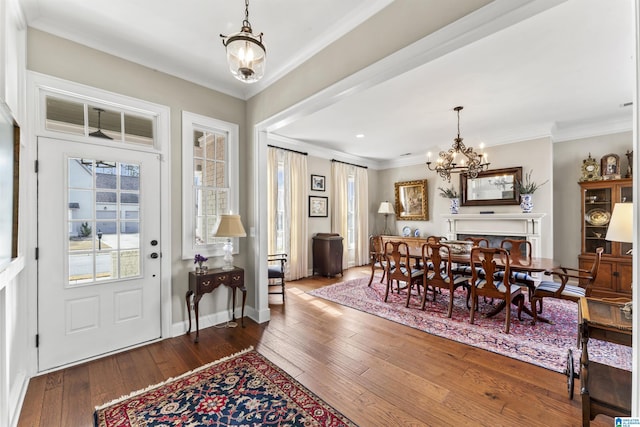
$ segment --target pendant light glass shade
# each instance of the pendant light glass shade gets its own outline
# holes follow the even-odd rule
[[[245,0],[245,15],[240,32],[225,36],[221,34],[223,44],[226,48],[228,66],[231,72],[237,79],[247,83],[252,83],[257,81],[263,77],[265,71],[266,59],[266,50],[262,42],[262,33],[254,35],[248,19],[248,0]]]

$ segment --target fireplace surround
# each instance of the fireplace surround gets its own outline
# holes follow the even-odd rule
[[[448,214],[442,215],[443,223],[443,235],[450,240],[457,240],[469,236],[485,237],[489,239],[500,240],[507,238],[527,239],[532,245],[532,256],[541,257],[543,242],[542,218],[547,214],[541,213],[494,213],[492,214]]]

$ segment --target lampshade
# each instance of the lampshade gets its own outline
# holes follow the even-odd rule
[[[246,233],[241,221],[240,215],[227,214],[225,215],[220,215],[217,224],[216,231],[214,232],[214,236],[219,237],[245,237]]]
[[[395,212],[393,206],[390,202],[386,201],[382,202],[381,203],[378,212],[378,213],[385,214],[395,214]]]
[[[630,243],[633,242],[633,203],[616,203],[614,207],[605,239],[611,241]]]

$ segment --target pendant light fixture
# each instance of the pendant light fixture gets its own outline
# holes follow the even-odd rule
[[[102,132],[101,127],[101,113],[105,111],[104,109],[100,108],[93,108],[96,112],[97,110],[98,118],[98,128],[96,131],[89,133],[89,136],[97,137],[112,140],[113,138],[109,136]]]
[[[464,107],[458,106],[453,109],[457,112],[458,122],[458,133],[451,148],[447,151],[440,152],[434,168],[431,167],[430,152],[428,155],[428,160],[426,163],[429,170],[437,172],[439,176],[450,182],[451,178],[451,173],[465,173],[468,177],[473,179],[477,177],[480,172],[488,169],[489,164],[486,156],[482,153],[476,153],[472,147],[466,147],[463,142],[463,138],[460,137],[460,112]],[[457,163],[456,157],[459,153],[464,157]]]
[[[245,0],[245,15],[240,32],[226,36],[221,34],[222,42],[226,49],[228,66],[231,72],[236,78],[246,83],[252,83],[257,81],[264,76],[266,61],[266,50],[262,42],[263,32],[258,35],[253,35],[251,25],[249,21],[249,0]]]

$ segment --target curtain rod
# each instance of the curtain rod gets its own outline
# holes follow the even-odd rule
[[[286,151],[292,152],[303,155],[308,155],[308,153],[295,150],[281,147],[276,146],[268,144],[268,147],[279,149]]]
[[[331,161],[345,164],[361,168],[368,169],[368,167],[346,162],[335,159],[332,159]]]

